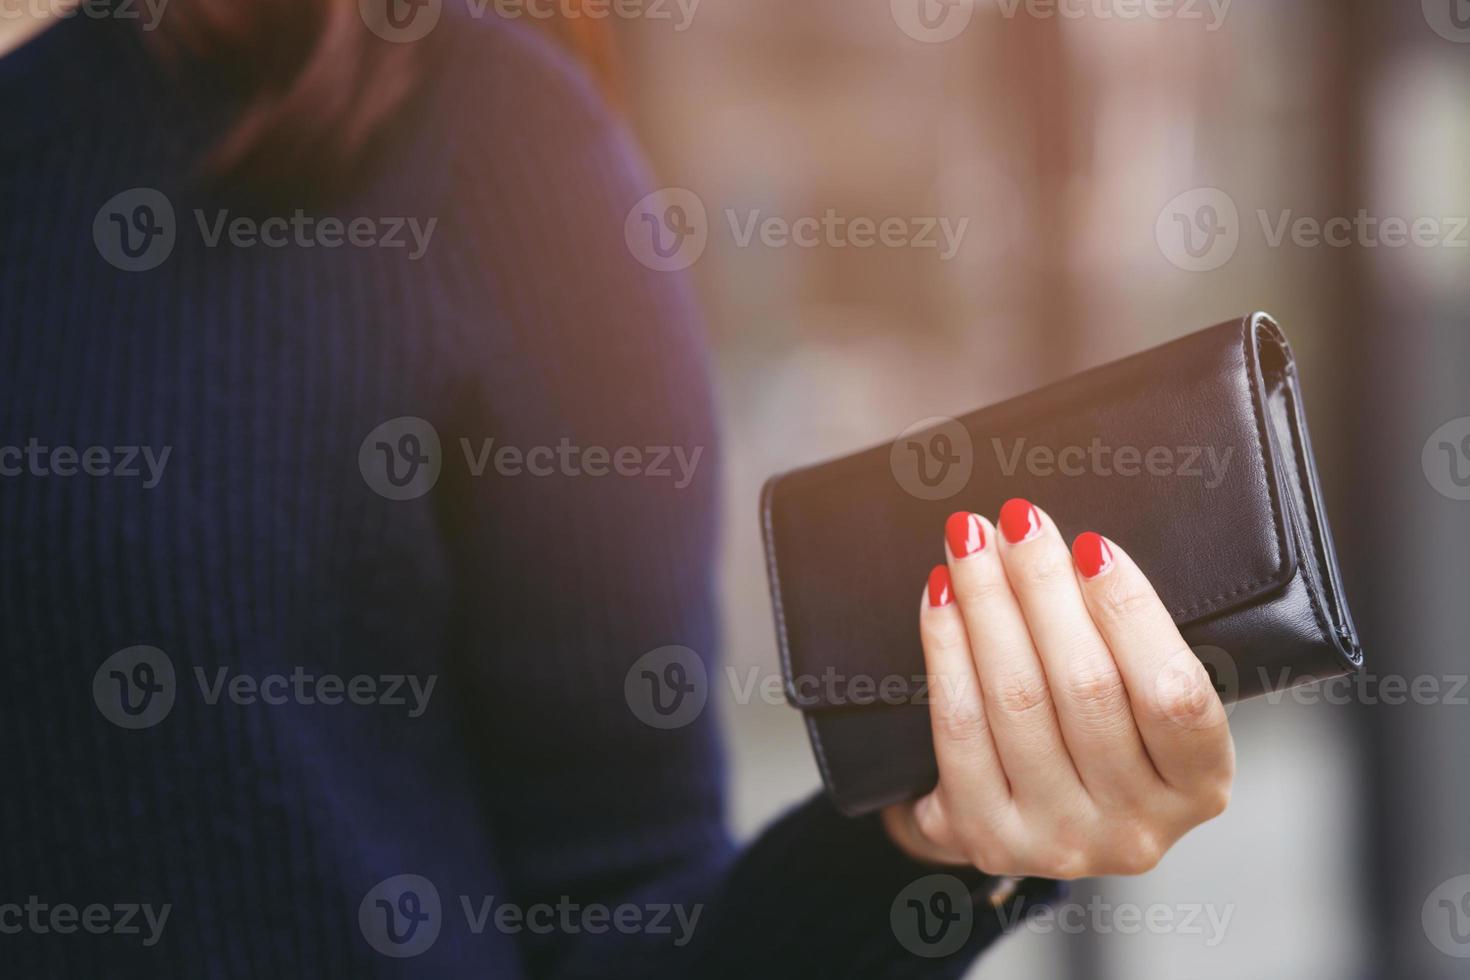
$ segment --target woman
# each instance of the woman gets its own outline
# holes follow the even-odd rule
[[[716,645],[711,581],[717,478],[706,358],[688,285],[635,262],[624,240],[625,218],[651,185],[605,99],[543,35],[487,11],[417,7],[341,0],[173,0],[150,30],[134,5],[91,5],[6,20],[0,233],[0,620],[5,626],[0,726],[9,761],[0,848],[0,923],[8,969],[22,976],[957,976],[1002,927],[987,901],[1002,875],[1025,876],[1024,899],[1044,900],[1051,878],[1146,871],[1182,833],[1223,809],[1234,763],[1223,709],[1148,585],[1120,548],[1086,537],[1073,560],[1044,511],[1016,501],[998,520],[957,514],[944,534],[950,560],[931,577],[918,621],[938,696],[932,709],[942,780],[933,795],[870,819],[844,820],[818,797],[737,850],[722,827],[723,773],[711,714],[671,730],[644,724],[624,696],[630,668],[646,652],[675,643],[708,657]],[[903,889],[937,871],[956,876],[976,902],[974,929],[957,951],[918,956],[889,918]],[[701,459],[686,484],[591,465],[591,451],[653,447]]]

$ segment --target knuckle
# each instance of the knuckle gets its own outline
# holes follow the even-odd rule
[[[1163,858],[1166,849],[1157,834],[1149,830],[1139,830],[1124,839],[1114,850],[1114,864],[1117,873],[1124,875],[1139,875],[1147,873],[1155,869]]]
[[[995,698],[999,709],[1011,715],[1021,716],[1033,714],[1045,708],[1050,703],[1050,692],[1045,677],[1030,671],[1013,671],[1000,678],[995,688]]]
[[[1041,548],[1017,562],[1014,571],[1014,576],[1022,586],[1034,589],[1049,588],[1066,579],[1070,579],[1073,575],[1070,557],[1051,548]]]
[[[974,867],[992,874],[1003,874],[1007,872],[993,869],[1010,867],[1012,862],[1004,846],[999,843],[992,834],[983,832],[979,828],[968,826],[959,832],[961,846],[960,850]]]
[[[1128,623],[1150,611],[1158,601],[1154,593],[1149,589],[1123,576],[1109,576],[1096,595],[1096,606],[1102,616],[1114,623]]]
[[[955,616],[941,615],[921,616],[921,636],[925,649],[937,653],[948,653],[965,649],[967,644],[967,636],[962,622]]]
[[[912,812],[914,823],[921,834],[929,841],[942,841],[948,839],[950,831],[948,815],[940,797],[936,795],[930,805],[916,806]]]
[[[982,571],[971,574],[958,575],[952,578],[952,586],[956,599],[963,604],[985,604],[1005,596],[1009,591],[1010,587],[1003,575],[986,573]]]
[[[948,741],[958,743],[973,743],[988,736],[989,728],[982,705],[978,697],[947,697],[936,701],[933,710],[936,724],[941,736]]]
[[[1228,779],[1221,780],[1202,791],[1199,795],[1199,806],[1205,820],[1213,819],[1225,813],[1230,803],[1232,796],[1232,782]]]
[[[1219,699],[1202,666],[1196,665],[1198,669],[1180,670],[1171,670],[1159,686],[1157,711],[1165,718],[1189,728],[1202,728],[1209,721]]]
[[[1094,655],[1075,666],[1066,674],[1063,682],[1068,700],[1093,714],[1112,714],[1127,704],[1127,691],[1120,673],[1111,659]]]
[[[1084,849],[1073,847],[1061,847],[1053,850],[1042,864],[1041,876],[1058,880],[1074,880],[1086,877],[1093,873],[1093,864],[1088,854]]]

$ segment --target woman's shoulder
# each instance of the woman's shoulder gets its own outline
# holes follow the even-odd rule
[[[588,68],[546,31],[524,17],[504,13],[496,0],[466,0],[465,5],[446,5],[436,30],[445,34],[433,49],[433,76],[428,89],[437,109],[447,110],[452,120],[482,132],[498,126],[550,133],[563,131],[587,136],[621,124]]]

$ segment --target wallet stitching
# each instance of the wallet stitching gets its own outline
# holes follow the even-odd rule
[[[1217,609],[1228,601],[1242,594],[1279,580],[1281,567],[1286,563],[1288,553],[1278,492],[1270,459],[1266,450],[1267,436],[1259,393],[1265,382],[1258,376],[1259,366],[1249,347],[1255,318],[1249,315],[1242,320],[1242,350],[1251,384],[1250,401],[1257,430],[1257,449],[1265,479],[1272,512],[1273,524],[1281,563],[1272,577],[1252,579],[1212,598],[1202,600],[1189,607],[1174,612],[1175,618],[1186,620]]]
[[[762,510],[762,524],[765,538],[767,563],[772,589],[772,598],[777,628],[778,652],[785,677],[789,683],[794,675],[789,652],[789,640],[785,616],[779,567],[776,557],[775,537],[772,522],[772,508],[768,500]],[[813,713],[802,710],[821,776],[828,789],[835,794],[836,789],[828,763],[820,732]]]

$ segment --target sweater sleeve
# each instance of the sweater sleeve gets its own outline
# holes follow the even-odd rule
[[[724,824],[724,770],[718,735],[715,582],[719,472],[710,369],[688,275],[662,270],[637,246],[635,209],[654,187],[624,131],[598,107],[598,98],[533,39],[521,37],[493,52],[494,76],[476,90],[484,122],[467,130],[455,159],[452,263],[442,271],[465,314],[451,328],[459,381],[443,393],[447,453],[464,452],[466,466],[446,469],[443,527],[460,594],[453,681],[464,705],[465,737],[477,755],[505,886],[517,903],[607,908],[613,925],[519,933],[529,971],[540,976],[955,976],[1001,929],[984,897],[993,882],[978,874],[950,876],[968,900],[956,913],[973,922],[966,939],[942,958],[914,952],[892,920],[905,888],[933,873],[896,851],[876,819],[847,820],[819,798],[789,813],[743,850],[732,845]]]

